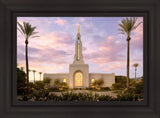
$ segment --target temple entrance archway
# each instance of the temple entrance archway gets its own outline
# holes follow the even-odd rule
[[[75,73],[74,76],[74,87],[81,88],[79,87],[83,87],[83,73],[79,71]]]

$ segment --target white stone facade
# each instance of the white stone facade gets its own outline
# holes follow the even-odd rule
[[[44,73],[44,78],[46,78],[47,77],[51,79],[51,86],[54,86],[54,80],[59,78],[62,83],[65,80],[67,83],[69,88],[87,88],[91,87],[91,81],[94,80],[103,79],[104,81],[104,85],[103,83],[102,87],[111,87],[115,82],[115,77],[114,73],[109,74],[103,73],[89,73],[89,65],[84,63],[82,51],[82,47],[81,36],[78,29],[77,37],[75,45],[75,54],[73,64],[70,64],[69,67],[69,73]]]

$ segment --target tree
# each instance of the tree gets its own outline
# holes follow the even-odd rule
[[[45,83],[44,83],[41,81],[36,81],[35,83],[35,87],[37,90],[44,89]]]
[[[125,89],[124,88],[123,84],[119,83],[116,83],[112,84],[112,85],[115,90]]]
[[[33,70],[34,80],[34,84],[35,82],[35,74],[36,70]]]
[[[51,79],[49,78],[44,78],[43,81],[46,85],[49,85],[51,81]]]
[[[132,31],[136,29],[142,22],[141,22],[136,25],[137,18],[133,17],[135,18],[124,18],[121,23],[120,25],[119,23],[120,28],[117,30],[119,30],[121,34],[126,34],[127,36],[127,40],[126,38],[127,44],[127,91],[129,88],[129,62],[130,58],[129,53],[130,43],[131,37],[130,36]]]
[[[24,94],[25,92],[26,76],[26,75],[24,71],[22,70],[22,66],[21,68],[17,68],[17,94]]]
[[[142,96],[143,92],[143,82],[139,82],[141,83],[136,83],[135,88],[135,93],[137,94],[141,94]]]
[[[92,84],[95,88],[100,87],[104,84],[104,80],[102,79],[98,79],[100,80],[95,80]]]
[[[26,75],[24,71],[22,70],[22,66],[21,69],[17,68],[17,88],[25,87]]]
[[[35,84],[34,84],[31,82],[29,82],[29,85],[31,89],[34,88],[35,88]]]
[[[126,88],[127,77],[125,76],[115,76],[115,83],[113,84],[112,85],[114,89],[118,90]]]
[[[61,84],[60,79],[55,79],[54,82],[54,86],[58,88],[58,86],[59,88]]]
[[[65,82],[61,82],[60,85],[62,88],[67,88],[67,83]]]
[[[93,87],[96,88],[97,88],[97,80],[95,80],[92,84]]]
[[[41,80],[41,76],[42,72],[39,72],[40,76],[40,82]]]
[[[45,84],[45,88],[50,88],[50,85],[51,79],[47,77],[45,78],[44,78],[42,82]]]
[[[24,36],[25,40],[25,44],[26,44],[25,48],[25,52],[26,56],[25,55],[26,61],[26,71],[27,85],[27,92],[29,95],[29,73],[28,58],[28,44],[29,40],[28,42],[29,38],[39,37],[36,35],[38,32],[35,32],[36,27],[32,27],[31,24],[27,23],[28,22],[23,22],[23,25],[22,25],[18,22],[17,21],[18,27],[17,28],[22,35]]]
[[[138,63],[136,63],[132,65],[135,67],[135,80],[136,78],[136,73],[138,65]]]
[[[120,83],[115,85],[115,86],[118,85],[122,84],[121,85],[121,88],[126,88],[127,77],[125,76],[115,76],[115,83]]]
[[[103,79],[99,79],[98,81],[97,79],[97,83],[98,87],[100,87],[104,84],[104,80]]]
[[[136,84],[136,83],[135,79],[130,79],[130,87],[134,88]]]

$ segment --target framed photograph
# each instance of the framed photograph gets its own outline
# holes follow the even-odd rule
[[[61,101],[65,101],[69,102],[72,101],[76,102],[83,101],[87,102],[92,101],[98,102],[105,101],[137,101],[141,104],[145,92],[143,92],[143,21],[144,23],[143,17],[129,17],[125,18],[121,17],[17,17],[17,100],[22,101],[54,101],[52,102]],[[127,80],[126,72],[127,68],[127,56],[126,52],[127,48],[126,41],[124,43],[124,37],[126,29],[122,30],[126,26],[123,22],[134,23],[130,31],[130,24],[127,31],[134,34],[126,36],[129,37],[133,37],[134,40],[130,43],[130,40],[128,40],[130,48],[131,56],[129,55],[131,61],[130,62],[130,81]],[[33,35],[27,34],[27,31],[31,31]],[[33,30],[26,29],[26,26]],[[35,24],[36,25],[32,27],[31,24]],[[129,81],[129,87],[127,84]],[[114,26],[115,28],[110,29]]]
[[[0,81],[1,87],[0,91],[1,95],[0,100],[1,105],[0,115],[2,118],[11,117],[11,118],[18,117],[48,117],[85,117],[108,117],[139,118],[143,117],[150,118],[156,118],[160,117],[160,106],[159,101],[160,97],[158,92],[160,80],[158,79],[159,53],[159,33],[160,19],[158,14],[160,2],[156,1],[125,1],[120,0],[108,1],[103,0],[97,1],[74,1],[70,0],[66,2],[62,0],[58,1],[25,1],[27,0],[18,1],[4,0],[0,2],[0,22],[1,26],[0,35],[0,60]]]

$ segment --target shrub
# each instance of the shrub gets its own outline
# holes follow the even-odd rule
[[[53,91],[59,90],[59,89],[55,87],[52,87],[47,89],[51,92],[55,92]]]
[[[44,85],[43,81],[36,81],[34,85],[35,87],[35,89],[40,90],[40,89],[44,89],[45,83]]]
[[[20,70],[20,68],[17,68],[17,94],[20,95],[25,94],[26,90],[25,92],[25,86],[26,86],[25,82],[26,80],[26,76],[25,71],[24,73],[22,66]]]
[[[66,82],[62,82],[61,84],[60,82],[60,87],[65,88],[69,87],[68,86]]]
[[[26,92],[26,88],[24,87],[20,87],[22,88],[17,88],[17,94],[20,95],[24,95]]]
[[[51,81],[51,79],[49,78],[45,78],[44,77],[43,82],[45,85],[49,85]]]
[[[63,93],[60,95],[53,94],[49,94],[49,91],[47,90],[35,90],[29,97],[25,96],[24,95],[22,99],[19,100],[28,101],[28,100],[31,101],[109,101],[113,100],[113,98],[109,96],[105,95],[101,96],[98,96],[100,95],[95,93],[94,95],[92,92],[88,93],[75,93],[71,92]]]
[[[102,96],[99,96],[98,100],[99,98],[99,101],[112,101],[113,98],[110,96],[104,95],[100,95]]]
[[[60,80],[59,79],[55,79],[54,81],[54,85],[55,87],[59,87],[60,85]]]
[[[138,101],[138,97],[136,95],[128,94],[120,94],[122,95],[117,95],[117,101]]]
[[[100,87],[104,84],[104,80],[103,79],[99,79],[98,81],[97,79],[97,83],[98,87]]]
[[[101,89],[105,91],[110,91],[110,88],[108,87],[102,87]]]
[[[67,88],[68,86],[66,82],[60,82],[60,79],[55,79],[54,84],[55,87],[58,88],[62,87],[63,88]]]
[[[135,86],[135,93],[138,94],[143,94],[143,83],[141,82],[142,83],[137,83]]]
[[[127,92],[129,93],[122,93],[118,95],[117,96],[116,100],[119,101],[138,101],[143,97],[138,94],[134,94]]]
[[[124,89],[125,87],[123,84],[119,83],[114,83],[116,84],[112,84],[113,88],[116,90]]]
[[[62,96],[58,96],[55,94],[50,94],[48,97],[49,100],[52,101],[62,101]]]
[[[43,98],[48,97],[49,93],[49,91],[44,89],[42,90],[34,90],[32,94],[30,95],[31,99],[33,96],[36,101],[40,101],[41,99],[39,98]]]
[[[130,87],[135,87],[136,83],[135,79],[130,79]]]
[[[115,100],[120,101],[139,101],[143,99],[143,95],[138,93],[136,93],[136,89],[134,88],[130,88],[129,90],[125,90],[120,93],[117,95],[117,99]]]
[[[29,82],[29,87],[31,88],[35,88],[35,84],[31,82]]]
[[[125,85],[126,85],[127,78],[125,77],[127,76],[115,76],[115,83],[121,83]]]
[[[102,79],[96,80],[92,83],[92,87],[93,85],[96,89],[97,87],[100,88],[104,83],[103,77]]]

